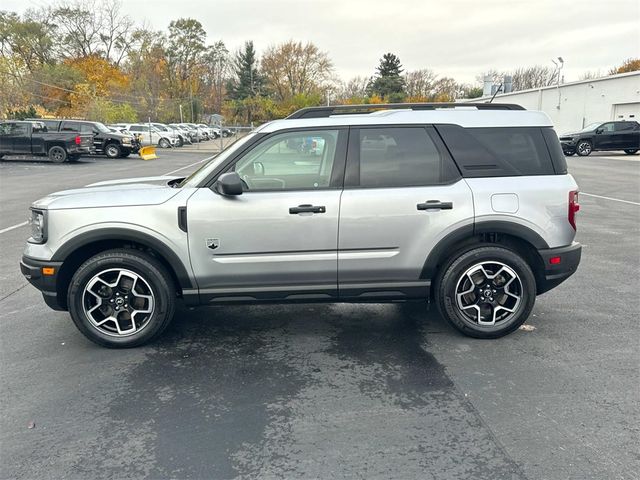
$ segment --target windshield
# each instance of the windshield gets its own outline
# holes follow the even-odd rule
[[[220,164],[230,157],[234,153],[241,148],[253,138],[257,135],[255,132],[251,132],[251,133],[231,144],[218,155],[191,174],[181,182],[180,187],[186,186],[195,187],[200,183]]]
[[[97,122],[95,122],[96,128],[97,126],[98,131],[105,133],[110,133],[111,131],[110,129],[106,127],[103,123]]]
[[[601,122],[596,122],[598,123],[592,123],[584,127],[581,131],[582,132],[586,132],[595,130],[595,129],[601,125]]]

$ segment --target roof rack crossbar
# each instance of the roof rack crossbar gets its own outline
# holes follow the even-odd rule
[[[402,103],[380,104],[340,105],[312,107],[308,107],[298,110],[286,117],[288,119],[315,118],[320,118],[343,114],[357,114],[370,113],[381,110],[403,109],[420,110],[434,110],[444,108],[467,107],[474,107],[479,110],[526,110],[521,106],[516,104],[496,103],[452,103]]]

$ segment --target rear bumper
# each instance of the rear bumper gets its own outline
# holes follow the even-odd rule
[[[542,294],[554,288],[574,274],[577,269],[581,259],[581,255],[582,245],[574,241],[571,245],[563,247],[539,250],[538,251],[544,265],[544,271],[541,278],[538,278],[537,293]],[[551,263],[553,259],[559,259],[559,263]]]
[[[62,262],[43,261],[23,256],[20,263],[20,268],[22,273],[29,282],[35,287],[42,292],[46,304],[52,309],[62,311],[67,309],[58,301],[57,290],[57,277]],[[42,267],[53,267],[55,272],[53,275],[42,275]]]

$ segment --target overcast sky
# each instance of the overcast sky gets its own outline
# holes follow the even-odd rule
[[[269,45],[290,39],[313,42],[333,59],[337,74],[344,80],[356,75],[371,76],[380,57],[387,51],[399,56],[406,70],[430,68],[440,76],[453,76],[457,81],[473,82],[477,75],[491,68],[502,70],[536,64],[552,66],[551,59],[562,55],[565,61],[565,81],[577,80],[583,71],[600,70],[604,75],[611,66],[620,64],[625,58],[640,56],[640,0],[396,0],[390,1],[356,0],[124,0],[122,9],[129,15],[159,30],[165,30],[172,19],[191,16],[201,22],[208,34],[209,43],[221,38],[230,50],[235,50],[246,40],[253,40],[259,52]],[[55,3],[47,0],[1,0],[1,9],[21,12],[30,7]]]

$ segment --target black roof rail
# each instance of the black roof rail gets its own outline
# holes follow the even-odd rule
[[[466,107],[474,107],[479,110],[526,110],[521,106],[516,104],[496,103],[391,103],[389,104],[375,104],[343,105],[308,107],[300,109],[289,115],[286,119],[317,118],[328,117],[332,115],[369,113],[380,110],[402,109],[421,110],[433,110],[445,108]]]

